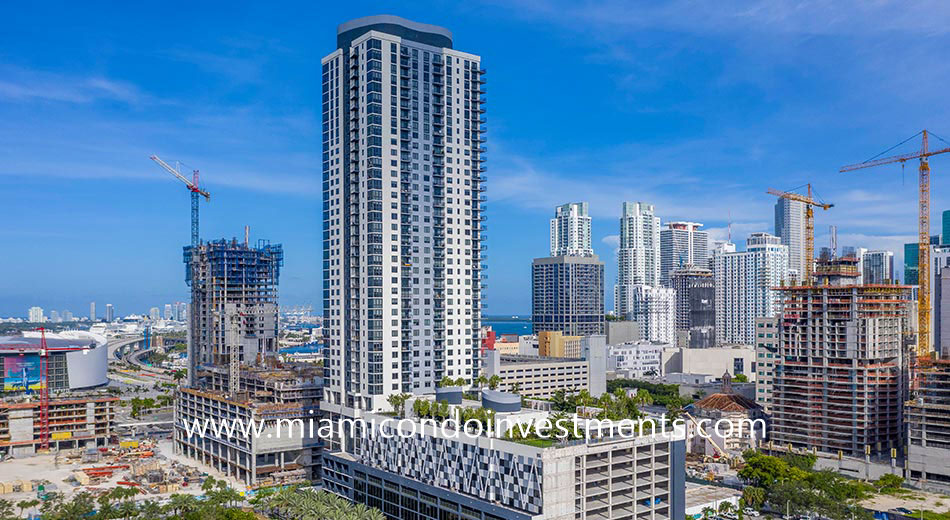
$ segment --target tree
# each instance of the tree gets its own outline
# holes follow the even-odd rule
[[[488,379],[484,374],[480,374],[476,379],[476,384],[479,388],[480,389],[486,385],[488,384]]]
[[[10,501],[5,499],[0,499],[0,519],[7,519],[12,517],[13,515],[14,504]]]
[[[753,486],[748,486],[743,489],[742,498],[748,506],[757,509],[761,508],[764,503],[766,496],[764,488]]]
[[[741,374],[737,374],[731,379],[735,382],[740,383],[748,383],[749,381],[748,376],[740,373]]]
[[[388,397],[387,401],[390,405],[392,407],[393,411],[398,417],[402,417],[405,412],[404,408],[405,404],[411,396],[410,394],[406,393],[400,393],[398,394],[393,394]]]
[[[900,490],[904,482],[903,478],[897,475],[891,474],[884,474],[875,483],[875,487],[882,493],[886,493],[891,494]]]
[[[501,382],[501,378],[497,375],[492,375],[488,380],[488,385],[490,390],[497,390],[497,389]]]
[[[707,519],[711,516],[715,516],[716,512],[712,507],[707,506],[702,509],[702,515],[703,519]]]
[[[19,509],[18,518],[22,518],[24,515],[24,511],[32,509],[41,502],[37,499],[32,499],[28,500],[24,500],[17,502],[16,506]]]

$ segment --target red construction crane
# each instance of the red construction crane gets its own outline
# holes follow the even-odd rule
[[[186,188],[191,192],[191,244],[193,248],[197,248],[199,241],[199,195],[210,201],[210,194],[206,191],[199,188],[199,174],[198,170],[193,170],[193,179],[189,180],[179,172],[179,170],[170,166],[156,155],[153,155],[149,158],[154,161],[185,184]]]
[[[930,318],[931,314],[930,291],[930,173],[928,157],[949,152],[950,147],[928,152],[928,130],[923,130],[903,142],[906,142],[918,135],[922,135],[922,145],[920,151],[883,158],[874,158],[861,163],[845,166],[840,169],[842,173],[865,168],[894,163],[904,163],[909,160],[919,159],[918,246],[918,335],[917,356],[918,360],[928,359],[931,355],[930,334]]]
[[[27,344],[0,344],[0,350],[7,351],[16,351],[21,355],[36,353],[40,355],[39,405],[40,405],[38,418],[34,423],[34,428],[39,432],[40,451],[48,451],[50,438],[49,427],[49,402],[48,359],[49,352],[45,335],[45,328],[38,328],[37,331],[41,332],[41,342],[38,351],[34,346]],[[29,390],[29,382],[24,381],[25,390]],[[71,350],[69,349],[55,349],[59,350]]]

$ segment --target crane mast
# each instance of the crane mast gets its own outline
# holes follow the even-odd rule
[[[198,170],[193,170],[193,175],[191,180],[188,179],[178,171],[178,169],[171,166],[156,155],[153,155],[149,158],[184,183],[186,187],[191,193],[191,244],[193,248],[197,247],[199,243],[199,196],[203,196],[206,200],[210,200],[210,194],[206,191],[199,188],[199,174]]]
[[[918,230],[918,329],[917,360],[929,359],[932,351],[930,341],[931,336],[930,331],[931,308],[930,293],[931,284],[930,255],[930,176],[929,157],[950,152],[950,147],[932,151],[928,150],[928,130],[922,130],[919,134],[922,140],[920,151],[883,158],[869,160],[861,163],[845,166],[840,169],[841,173],[877,166],[895,163],[904,163],[909,160],[919,159]]]
[[[826,211],[835,205],[814,200],[812,193],[812,188],[811,184],[807,184],[807,195],[804,195],[772,189],[768,189],[766,193],[782,198],[803,203],[805,206],[805,273],[803,273],[802,280],[806,282],[810,281],[814,270],[814,214],[813,207],[819,207]]]

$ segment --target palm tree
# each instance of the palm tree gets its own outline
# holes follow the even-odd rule
[[[710,516],[715,515],[716,511],[711,507],[706,506],[702,510],[702,517],[707,520]]]
[[[16,506],[19,508],[18,518],[22,518],[24,515],[24,511],[33,508],[41,502],[37,499],[31,499],[29,500],[24,500],[17,502]]]
[[[183,516],[187,513],[195,511],[199,505],[197,499],[194,495],[188,494],[174,494],[170,496],[169,507],[175,512],[175,516]]]
[[[6,519],[12,517],[13,513],[14,504],[10,501],[5,499],[0,499],[0,518]]]
[[[497,389],[501,382],[501,378],[497,375],[492,375],[488,380],[488,385],[490,390],[497,390]]]
[[[488,379],[484,374],[480,374],[476,379],[476,384],[480,390],[483,386],[484,386],[488,384]]]

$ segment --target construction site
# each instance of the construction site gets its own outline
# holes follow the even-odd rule
[[[908,426],[907,478],[912,484],[923,488],[950,494],[950,360],[941,360],[921,364],[917,374],[918,380],[916,395],[906,406],[905,415]]]
[[[290,366],[264,367],[244,367],[241,371],[241,391],[235,394],[227,393],[228,379],[224,373],[210,375],[211,385],[199,389],[183,388],[178,391],[175,408],[174,449],[176,453],[208,465],[225,475],[230,476],[252,488],[320,480],[322,443],[316,434],[320,416],[319,403],[322,397],[322,371],[311,364],[302,363]],[[207,419],[232,426],[236,422],[258,425],[253,435],[219,433],[209,429],[202,435],[189,435],[187,424],[203,424]]]
[[[205,464],[252,487],[320,480],[321,443],[310,430],[276,433],[283,423],[318,421],[323,383],[322,368],[308,363],[281,363],[278,359],[278,285],[283,256],[282,247],[262,240],[251,248],[246,228],[244,242],[222,240],[200,243],[185,248],[186,281],[192,290],[192,318],[189,339],[189,384],[176,392],[174,446],[175,453]],[[213,421],[231,424],[236,420],[244,424],[262,425],[262,434],[249,436],[234,436],[208,431],[203,435],[189,435],[188,425]]]
[[[857,285],[858,270],[856,257],[819,260],[810,282],[779,288],[784,304],[778,329],[779,341],[774,373],[771,438],[776,445],[860,457],[890,454],[892,448],[901,449],[903,445],[902,413],[908,387],[907,357],[912,346],[905,338],[910,329],[911,287],[896,284]]]
[[[107,350],[105,338],[83,331],[70,331],[54,334],[42,330],[26,332],[19,336],[0,337],[0,361],[3,369],[0,375],[0,457],[26,457],[40,452],[105,445],[113,434],[117,398],[110,396],[102,387],[106,386]]]

